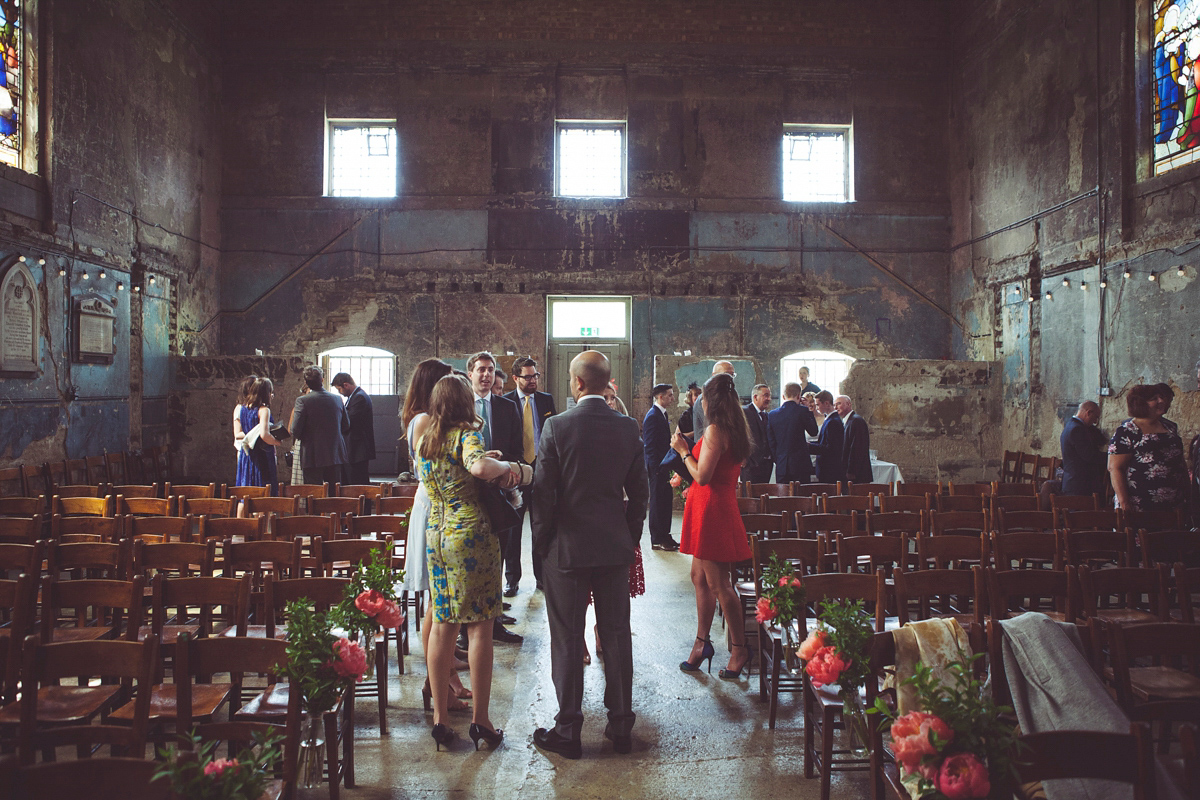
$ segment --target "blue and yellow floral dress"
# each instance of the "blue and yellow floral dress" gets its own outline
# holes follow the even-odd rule
[[[417,453],[417,467],[421,481],[427,489],[431,503],[426,530],[426,547],[434,620],[446,623],[469,623],[498,618],[502,609],[501,586],[502,562],[498,539],[492,534],[487,513],[478,495],[477,480],[468,470],[485,452],[480,432],[460,429],[447,434],[437,460],[429,460]]]

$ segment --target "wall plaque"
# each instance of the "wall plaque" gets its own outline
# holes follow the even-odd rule
[[[37,374],[40,351],[40,295],[32,274],[24,264],[14,261],[0,282],[0,372],[13,376]]]
[[[76,331],[75,344],[76,361],[86,363],[112,364],[114,359],[115,349],[114,331],[115,327],[115,314],[114,307],[98,297],[90,296],[76,299],[75,327]]]

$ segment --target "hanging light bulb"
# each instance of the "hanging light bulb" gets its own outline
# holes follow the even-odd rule
[[[1132,277],[1132,273],[1130,269],[1126,268],[1123,272],[1123,278],[1128,279]]]
[[[1099,283],[1100,288],[1106,288],[1108,284],[1106,277],[1102,276]]]
[[[1052,292],[1048,291],[1045,294],[1045,299],[1048,300],[1052,300],[1053,298]]]
[[[23,255],[19,256],[18,261],[24,264],[27,260],[26,256]]]
[[[1035,295],[1031,293],[1028,297],[1027,299],[1028,303],[1033,303],[1035,299]]]
[[[137,285],[133,285],[133,292],[136,293],[140,293],[141,289],[141,287]]]
[[[58,275],[61,277],[65,277],[67,274],[67,270],[64,268],[60,268],[58,271]]]
[[[1186,270],[1184,266],[1180,265],[1177,270],[1177,275],[1180,277],[1186,277]]]
[[[107,274],[105,270],[101,270],[99,274],[99,278],[102,280],[107,278]]]
[[[123,291],[125,287],[123,282],[118,282],[117,285],[117,291]]]
[[[1088,290],[1088,284],[1084,281],[1080,283],[1080,289],[1084,291]]]
[[[87,273],[86,271],[82,273],[82,279],[85,280],[90,280],[90,276],[88,272]]]
[[[156,280],[155,276],[151,275],[150,277],[149,275],[148,283],[151,285],[155,285],[156,281]]]
[[[1157,276],[1155,272],[1151,271],[1148,275],[1147,279],[1152,282],[1157,280]]]
[[[1071,284],[1069,278],[1065,277],[1062,280],[1062,285],[1065,287],[1069,288]]]

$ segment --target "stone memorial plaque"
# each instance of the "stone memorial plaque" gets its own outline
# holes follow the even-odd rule
[[[40,343],[39,324],[40,301],[37,286],[30,271],[21,262],[14,262],[9,268],[0,284],[0,372],[20,374],[36,374]]]
[[[81,362],[111,364],[115,353],[114,340],[115,316],[114,307],[97,297],[87,297],[76,300],[76,359]]]

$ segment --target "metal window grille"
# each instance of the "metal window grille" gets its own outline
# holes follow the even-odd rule
[[[847,142],[847,130],[808,130],[788,132],[783,135],[783,200],[793,202],[847,202],[849,198],[849,184]]]
[[[369,395],[396,395],[394,358],[387,356],[347,356],[329,355],[328,360],[328,379],[340,372],[348,373]]]
[[[567,197],[625,197],[626,191],[625,124],[612,125],[559,123],[557,135],[556,195]]]
[[[391,125],[375,123],[331,123],[329,142],[329,195],[352,197],[395,197],[398,192],[398,144],[396,128]]]

